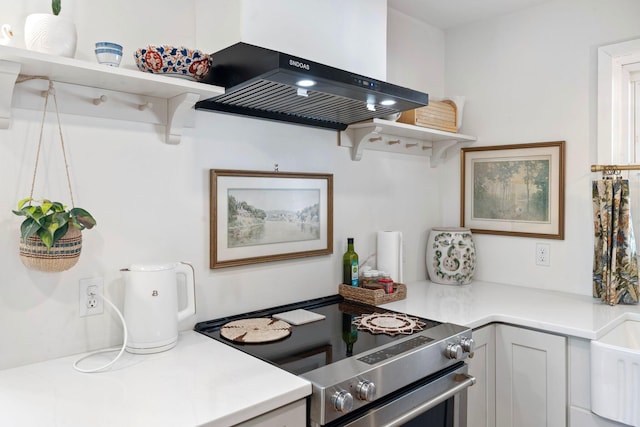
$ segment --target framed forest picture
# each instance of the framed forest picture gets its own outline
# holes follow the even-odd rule
[[[470,228],[473,233],[479,233],[555,239],[564,239],[564,203],[565,141],[461,148],[461,205],[460,220],[461,226]]]

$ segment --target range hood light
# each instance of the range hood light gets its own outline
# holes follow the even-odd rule
[[[305,79],[297,81],[296,85],[303,87],[310,87],[315,85],[317,83],[313,80],[308,79]]]
[[[376,111],[375,105],[372,103],[367,103],[367,110],[374,112]]]
[[[386,99],[380,102],[380,104],[384,106],[390,106],[395,104],[397,102],[391,99]]]
[[[297,95],[299,96],[308,97],[308,90],[303,88],[297,88]]]

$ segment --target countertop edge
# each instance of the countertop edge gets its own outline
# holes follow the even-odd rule
[[[426,280],[407,283],[407,295],[405,299],[381,305],[381,307],[442,322],[448,322],[476,329],[494,323],[503,323],[588,340],[597,340],[621,323],[628,319],[640,320],[640,307],[636,305],[623,305],[609,306],[589,296],[545,289],[480,281],[474,281],[470,284],[461,286],[439,284]]]

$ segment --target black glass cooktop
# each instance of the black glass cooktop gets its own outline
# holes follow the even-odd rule
[[[391,335],[360,330],[352,323],[354,317],[374,313],[394,313],[389,310],[345,300],[339,295],[311,300],[198,323],[194,329],[199,332],[278,366],[297,375],[404,338],[406,334]],[[228,322],[243,319],[266,317],[300,308],[324,315],[324,319],[301,325],[292,325],[291,335],[277,341],[262,343],[238,343],[221,336],[220,328]],[[423,329],[428,329],[441,323],[420,318],[425,324]],[[374,352],[370,357],[376,357]]]

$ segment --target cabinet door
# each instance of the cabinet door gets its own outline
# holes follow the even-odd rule
[[[496,325],[496,427],[565,427],[567,406],[566,353],[566,337],[503,325]]]
[[[252,419],[240,424],[241,427],[297,427],[306,425],[306,399],[301,399],[299,400]]]
[[[468,414],[467,418],[468,422],[468,427],[495,427],[495,325],[489,325],[473,331],[473,338],[475,342],[475,350],[473,358],[466,360],[469,367],[469,374],[476,378],[476,384],[468,389]]]

